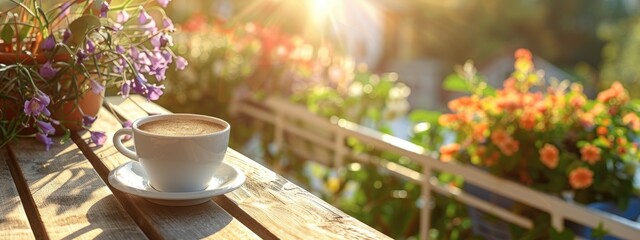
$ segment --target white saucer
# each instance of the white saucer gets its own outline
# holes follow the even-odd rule
[[[223,162],[216,171],[207,188],[201,191],[195,192],[159,192],[149,185],[146,173],[140,164],[135,161],[131,161],[118,167],[110,172],[108,179],[109,183],[118,190],[134,195],[142,197],[153,203],[169,206],[188,206],[200,204],[211,200],[211,197],[224,194],[232,191],[240,187],[245,181],[246,177],[242,172],[231,166]]]

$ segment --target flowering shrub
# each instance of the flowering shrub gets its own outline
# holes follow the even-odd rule
[[[190,67],[184,71],[168,73],[176,75],[167,84],[169,88],[160,103],[171,109],[209,114],[219,116],[225,116],[231,98],[240,98],[250,96],[277,95],[290,98],[294,101],[306,105],[310,111],[326,117],[339,116],[359,123],[367,117],[374,121],[392,119],[401,115],[409,109],[406,99],[409,93],[408,87],[398,81],[397,74],[374,75],[363,66],[357,66],[353,60],[336,52],[327,44],[317,47],[298,36],[286,33],[274,26],[266,26],[253,22],[232,24],[220,19],[208,20],[204,15],[196,14],[180,26],[182,31],[175,35],[175,41],[182,43],[174,49],[182,55],[189,56]]]
[[[567,81],[546,83],[542,71],[535,70],[530,51],[520,49],[515,52],[514,72],[504,83],[503,89],[493,90],[475,76],[475,71],[472,66],[465,66],[464,77],[470,84],[473,94],[449,101],[448,106],[452,113],[440,115],[438,123],[454,133],[455,141],[440,147],[440,160],[445,161],[455,160],[476,165],[486,169],[494,174],[551,194],[560,194],[567,191],[573,191],[575,201],[585,203],[604,200],[614,200],[623,206],[634,193],[633,180],[639,157],[637,139],[640,128],[640,119],[637,115],[637,106],[631,104],[628,94],[621,84],[616,82],[608,89],[600,92],[595,100],[588,99],[581,85]]]
[[[183,69],[187,64],[185,59],[176,55],[168,47],[173,44],[171,34],[175,30],[172,21],[165,14],[162,7],[166,7],[170,0],[157,0],[157,7],[150,0],[140,1],[128,0],[112,5],[110,0],[68,0],[55,3],[31,0],[0,4],[0,57],[0,102],[2,106],[0,110],[0,146],[4,145],[26,128],[33,127],[37,129],[36,138],[49,148],[54,142],[49,136],[55,133],[54,125],[64,125],[51,114],[69,102],[79,109],[77,100],[89,91],[100,94],[111,86],[117,89],[119,94],[126,98],[132,91],[143,95],[149,100],[157,100],[163,93],[162,81],[169,66],[174,62],[177,69]],[[91,140],[99,146],[106,140],[103,132],[91,130]],[[88,129],[95,120],[95,116],[86,115],[80,110],[83,116],[82,126]],[[24,109],[12,108],[10,102],[24,104]]]

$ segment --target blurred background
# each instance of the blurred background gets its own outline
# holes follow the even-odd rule
[[[380,170],[377,165],[355,163],[347,159],[344,166],[334,166],[294,154],[274,142],[273,126],[235,113],[235,102],[250,98],[258,102],[271,96],[282,97],[325,119],[341,118],[411,141],[431,150],[436,149],[416,133],[416,128],[428,129],[429,125],[413,125],[418,120],[433,122],[439,112],[446,111],[446,103],[460,94],[452,74],[466,61],[473,61],[479,74],[497,88],[513,70],[513,52],[520,47],[533,51],[536,67],[544,70],[547,77],[583,83],[591,97],[618,79],[628,88],[632,98],[640,98],[639,69],[636,64],[640,58],[640,2],[636,0],[488,0],[482,1],[438,0],[193,0],[170,2],[168,13],[178,28],[173,47],[177,53],[187,58],[189,65],[185,71],[168,73],[165,92],[159,103],[173,112],[195,112],[229,119],[234,124],[232,147],[270,167],[351,215],[396,239],[418,238],[419,209],[426,205],[419,200],[420,185]],[[433,208],[430,239],[473,239],[466,208],[452,199],[437,196],[428,206]],[[401,156],[393,156],[378,152],[384,158],[418,172],[420,168]],[[348,146],[364,153],[369,147],[348,139]],[[454,176],[440,175],[443,181],[458,181]]]

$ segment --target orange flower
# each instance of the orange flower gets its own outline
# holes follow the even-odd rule
[[[601,151],[598,147],[595,146],[590,144],[586,144],[585,146],[580,149],[581,154],[582,156],[582,160],[587,162],[592,165],[594,164],[601,159],[600,155]]]
[[[488,124],[486,123],[479,123],[481,124],[474,125],[473,128],[473,139],[477,141],[481,142],[485,140],[485,133],[488,128]]]
[[[519,123],[522,128],[527,130],[531,130],[535,127],[536,123],[536,119],[534,114],[530,112],[525,112],[521,117]]]
[[[477,107],[477,99],[473,97],[461,97],[450,101],[448,104],[449,110],[450,108],[453,112],[458,111],[466,109],[473,109]]]
[[[623,104],[627,102],[629,98],[629,97],[626,92],[626,91],[620,82],[616,81],[612,85],[609,89],[603,91],[598,94],[597,99],[599,101],[605,103]]]
[[[499,96],[496,100],[496,103],[499,108],[508,112],[512,112],[516,110],[517,109],[522,107],[521,98],[520,94],[514,93],[508,93],[504,92],[506,93],[500,94],[503,96]]]
[[[575,108],[581,108],[585,105],[586,101],[585,97],[581,95],[573,95],[569,101],[571,106]]]
[[[608,129],[606,127],[602,126],[598,127],[596,131],[598,135],[603,136],[604,136],[608,133]]]
[[[573,170],[572,170],[569,176],[569,182],[573,189],[584,189],[592,185],[593,181],[593,172],[590,170],[586,168],[582,167],[579,167]]]
[[[453,122],[457,121],[457,115],[455,114],[443,114],[439,116],[438,121],[439,125],[444,126],[450,126]]]
[[[559,151],[554,145],[546,143],[544,147],[539,150],[540,157],[540,161],[546,166],[550,169],[555,169],[557,166],[559,158]]]
[[[453,155],[457,153],[460,149],[460,145],[456,143],[454,143],[440,147],[440,160],[444,162],[449,162],[449,161],[453,160]]]
[[[590,128],[594,126],[594,118],[595,118],[594,114],[590,112],[586,112],[586,113],[579,114],[579,120],[581,124],[584,128]]]
[[[532,55],[530,51],[528,49],[520,48],[515,51],[514,56],[517,60],[518,59],[522,58],[530,60],[532,59]]]
[[[639,131],[640,129],[640,118],[634,113],[633,112],[626,114],[623,118],[623,122],[625,125],[629,125],[632,130],[635,131]]]
[[[512,77],[510,77],[504,81],[503,84],[503,88],[508,91],[511,90],[515,90],[516,83],[516,79]]]
[[[508,134],[508,133],[503,130],[495,130],[491,135],[491,139],[495,145],[502,145],[511,139],[511,138]]]
[[[622,155],[626,153],[627,153],[627,151],[626,147],[622,146],[618,146],[617,151],[618,154]]]
[[[507,156],[510,156],[519,151],[519,143],[518,141],[513,139],[509,139],[508,141],[501,145],[498,145],[498,146],[503,153]]]
[[[485,165],[489,167],[490,167],[496,164],[498,161],[500,157],[500,154],[497,152],[493,152],[491,155],[486,157],[482,158]]]

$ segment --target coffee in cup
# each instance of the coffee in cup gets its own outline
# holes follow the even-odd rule
[[[215,117],[193,114],[166,114],[143,117],[134,121],[131,128],[124,128],[117,131],[113,137],[114,145],[119,152],[132,159],[140,162],[148,177],[148,183],[158,191],[171,192],[192,192],[205,190],[218,167],[222,163],[228,146],[230,126],[226,121]],[[132,135],[135,148],[135,152],[127,148],[122,143],[123,135]]]
[[[192,136],[209,134],[221,131],[225,129],[223,125],[213,122],[199,119],[181,118],[169,118],[171,119],[166,119],[149,122],[139,126],[140,130],[156,134],[170,136]]]

